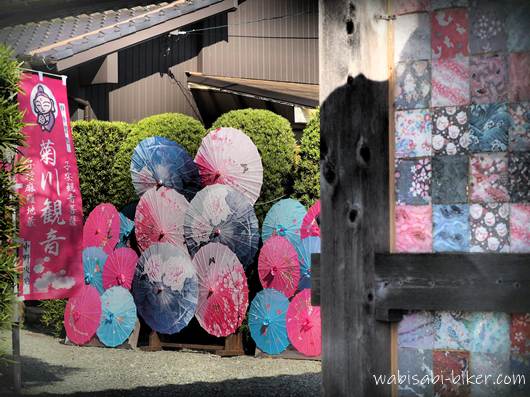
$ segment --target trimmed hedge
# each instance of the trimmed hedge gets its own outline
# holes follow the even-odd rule
[[[260,222],[264,219],[266,213],[276,200],[291,193],[293,180],[292,176],[295,166],[297,151],[295,138],[288,120],[268,110],[252,109],[232,110],[220,116],[212,125],[212,129],[223,127],[231,127],[241,129],[250,137],[256,146],[261,156],[264,170],[263,184],[260,197],[256,204],[255,210]]]
[[[300,163],[299,163],[294,184],[294,196],[307,207],[311,206],[314,202],[320,198],[320,117],[318,109],[307,125],[302,134],[300,152]]]
[[[72,131],[75,144],[77,163],[79,171],[79,181],[83,204],[83,212],[86,217],[98,204],[106,202],[113,202],[112,187],[112,168],[121,144],[127,137],[131,128],[129,124],[122,122],[111,122],[95,120],[91,121],[77,121],[72,123]]]
[[[160,136],[174,141],[184,147],[193,159],[205,134],[205,130],[201,123],[192,117],[183,114],[175,113],[166,113],[148,117],[141,120],[133,126],[131,131],[125,140],[121,145],[116,157],[112,171],[112,201],[116,206],[120,207],[137,198],[131,181],[130,166],[131,158],[135,148],[143,139],[154,136]]]
[[[67,300],[63,299],[57,300],[45,300],[40,302],[39,305],[43,310],[41,319],[41,323],[56,337],[61,337],[65,336],[64,319],[64,314]]]

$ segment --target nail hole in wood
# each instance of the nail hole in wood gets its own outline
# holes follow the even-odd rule
[[[347,80],[347,84],[349,85],[353,85],[354,80],[352,76],[350,75],[348,75]]]
[[[351,35],[354,31],[354,24],[352,20],[350,19],[349,18],[346,22],[346,28],[347,34]]]
[[[502,284],[502,279],[497,279],[496,282],[498,284]]]
[[[515,282],[514,285],[515,288],[519,288],[520,287],[520,283],[519,282]]]
[[[328,161],[325,161],[324,165],[324,169],[323,172],[325,180],[330,184],[333,184],[336,176],[334,168],[332,165],[330,165]]]
[[[374,298],[373,294],[370,292],[369,291],[367,298],[369,302],[372,302]]]

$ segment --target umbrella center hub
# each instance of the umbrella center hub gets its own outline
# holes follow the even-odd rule
[[[264,319],[262,323],[262,324],[264,327],[268,327],[270,324],[270,320],[268,319]]]
[[[213,233],[215,237],[219,237],[221,234],[221,229],[217,227],[218,228],[215,228]]]
[[[212,288],[210,288],[208,292],[207,299],[208,299],[212,296],[214,292]]]
[[[85,284],[90,284],[92,280],[92,276],[89,272],[85,273],[84,278]]]
[[[109,323],[113,321],[114,319],[114,314],[110,312],[106,314],[106,322],[110,322]]]
[[[273,276],[277,274],[278,270],[279,269],[275,266],[273,266],[271,272],[271,273]]]
[[[118,284],[119,285],[123,285],[125,281],[125,278],[123,274],[119,274],[116,278],[116,280]]]
[[[164,238],[165,234],[162,232],[159,234],[158,241],[160,241]]]
[[[306,318],[303,322],[301,326],[301,330],[303,331],[307,331],[311,329],[312,327],[311,320],[308,318]]]
[[[96,236],[97,235],[101,233],[100,229],[96,229],[95,232]]]
[[[80,318],[81,317],[79,312],[78,310],[74,310],[72,314],[73,316],[74,321],[78,321]]]
[[[283,225],[278,225],[276,229],[277,234],[280,236],[284,236],[286,235],[286,231]]]

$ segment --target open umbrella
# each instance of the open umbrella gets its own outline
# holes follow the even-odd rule
[[[131,170],[132,182],[137,194],[140,196],[151,187],[156,187],[165,186],[174,189],[185,196],[189,201],[201,187],[201,182],[197,166],[184,148],[178,144],[163,137],[155,136],[142,140],[136,147],[132,156],[130,170]]]
[[[254,204],[259,196],[263,180],[263,169],[260,156],[256,147],[250,138],[240,130],[233,128],[216,128],[204,137],[194,161],[198,166],[203,186],[214,184],[224,184],[232,186],[241,192]]]
[[[143,252],[138,262],[132,289],[134,298],[140,315],[153,330],[166,334],[176,333],[186,326],[194,316],[198,297],[198,285],[196,272],[188,253],[182,249],[169,243],[155,243]]]
[[[137,320],[136,307],[132,296],[129,291],[122,287],[118,286],[114,286],[106,291],[101,297],[101,318],[99,327],[97,330],[97,335],[100,341],[105,345],[109,347],[115,347],[125,342],[132,332],[135,326]]]
[[[208,186],[199,192],[191,202],[185,216],[184,227],[184,233],[189,251],[193,256],[202,246],[212,242],[219,242],[228,246],[237,256],[245,268],[251,264],[258,248],[259,238],[259,225],[252,204],[244,195],[230,186],[216,184]]]
[[[119,212],[120,222],[120,232],[119,241],[115,248],[127,247],[128,240],[131,235],[134,228],[134,222],[126,216],[121,212]]]
[[[141,249],[144,250],[154,243],[165,242],[173,244],[181,248],[186,249],[183,226],[184,222],[184,216],[189,204],[185,197],[173,189],[165,187],[158,188],[154,187],[146,191],[140,200],[136,209],[135,224],[136,224],[135,231],[137,242]]]
[[[211,243],[202,247],[193,258],[193,263],[197,271],[199,293],[196,317],[202,327],[209,333],[218,337],[224,337],[236,332],[245,317],[248,304],[248,289],[247,282],[243,267],[234,253],[225,245],[218,243]]]
[[[64,325],[68,339],[74,343],[80,345],[87,343],[94,336],[99,325],[101,314],[101,304],[100,295],[94,287],[89,285],[82,285],[76,292],[67,302],[64,314]]]
[[[300,280],[298,289],[302,290],[306,288],[311,288],[311,255],[315,253],[320,253],[320,244],[321,246],[320,238],[311,236],[312,237],[307,237],[302,240],[302,252],[300,264]]]
[[[302,221],[301,230],[300,229],[301,238],[304,239],[311,236],[316,237],[320,237],[320,200],[317,200],[309,209]]]
[[[105,203],[97,206],[92,210],[87,219],[83,228],[83,247],[98,247],[103,249],[108,254],[110,254],[118,242],[120,237],[120,219],[119,214],[115,207],[111,204]]]
[[[265,242],[260,252],[258,264],[258,272],[261,283],[264,288],[273,288],[283,293],[288,297],[292,296],[297,289],[300,276],[300,267],[298,259],[298,255],[294,247],[286,238],[278,236],[273,236]]]
[[[311,289],[304,289],[293,298],[287,311],[287,330],[289,339],[294,347],[300,352],[307,356],[317,356],[321,354],[321,326],[320,307],[311,306]]]
[[[285,350],[289,344],[286,326],[286,315],[289,304],[288,298],[280,292],[273,289],[264,289],[257,294],[251,304],[248,316],[248,321],[251,335],[259,349],[269,354],[273,355],[278,354]]]
[[[87,247],[82,252],[82,257],[84,273],[84,278],[85,284],[94,286],[101,295],[104,291],[103,282],[102,278],[104,267],[108,257],[106,253],[100,248],[96,247]]]
[[[108,289],[114,286],[120,286],[130,290],[132,283],[138,258],[137,254],[133,249],[125,247],[114,249],[112,254],[108,257],[104,267],[102,280],[104,289]]]

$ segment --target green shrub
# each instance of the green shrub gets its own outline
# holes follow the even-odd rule
[[[166,113],[148,117],[139,121],[132,129],[127,138],[120,147],[112,170],[113,180],[111,190],[113,198],[113,203],[118,206],[122,206],[133,200],[137,197],[132,184],[130,172],[130,166],[131,158],[135,148],[139,142],[146,138],[153,136],[161,136],[174,141],[184,147],[193,159],[205,134],[205,130],[201,123],[195,119],[189,116],[177,113]]]
[[[94,207],[103,202],[113,202],[113,198],[110,192],[112,183],[112,168],[121,144],[126,138],[131,128],[129,124],[121,122],[94,121],[77,121],[72,123],[72,132],[74,138],[79,176],[80,187],[82,198],[84,215],[87,216]]]
[[[296,174],[294,185],[294,193],[295,197],[308,207],[320,198],[320,117],[318,109],[307,125],[302,134],[300,152],[300,160]]]
[[[67,301],[68,300],[61,299],[59,300],[45,300],[40,302],[39,305],[43,310],[41,318],[41,323],[57,337],[62,337],[65,335],[64,324],[64,313]]]
[[[250,137],[256,146],[261,156],[264,170],[263,184],[260,197],[256,204],[256,214],[261,222],[266,213],[276,200],[291,193],[292,187],[292,174],[295,168],[296,154],[297,150],[295,138],[288,120],[268,110],[243,109],[231,111],[222,115],[214,122],[212,129],[223,127],[231,127],[241,129]]]

